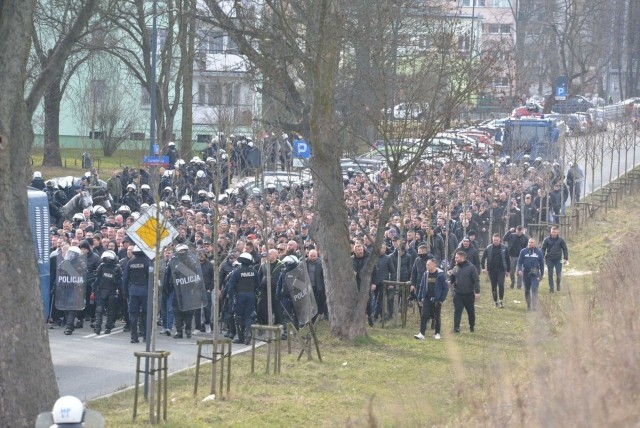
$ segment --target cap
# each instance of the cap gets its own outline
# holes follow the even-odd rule
[[[185,244],[181,244],[176,246],[176,251],[178,252],[182,251],[186,251],[188,250],[188,246]]]
[[[249,234],[247,237],[248,240],[254,240],[256,239],[256,235],[254,234]]]

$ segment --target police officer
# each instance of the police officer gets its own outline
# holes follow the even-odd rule
[[[251,338],[251,327],[256,309],[256,292],[259,286],[258,278],[258,274],[253,265],[254,263],[253,257],[249,253],[243,252],[238,258],[240,266],[233,271],[229,279],[228,286],[235,293],[234,313],[238,338],[232,343],[243,343],[249,345]]]
[[[140,199],[143,204],[145,203],[151,205],[155,202],[154,199],[153,195],[151,193],[151,189],[149,185],[148,184],[145,184],[141,185],[141,195]]]
[[[280,303],[282,311],[281,319],[283,327],[282,340],[286,339],[288,332],[288,325],[290,321],[296,324],[293,302],[285,283],[286,273],[296,268],[299,262],[298,258],[294,255],[288,255],[282,259],[283,267],[281,270],[276,291],[276,298]]]
[[[105,334],[110,334],[114,326],[117,310],[118,297],[121,292],[122,276],[122,270],[118,262],[116,254],[110,250],[105,250],[100,258],[102,262],[99,266],[96,275],[96,280],[94,283],[92,292],[94,293],[96,302],[96,321],[94,331],[97,335],[101,334],[102,321],[105,308],[108,310],[107,315]]]
[[[145,256],[144,252],[140,250],[138,246],[134,246],[132,250],[133,254],[133,258],[128,262],[124,270],[123,279],[124,289],[128,292],[129,300],[128,304],[131,334],[131,343],[139,343],[138,326],[138,318],[140,313],[142,313],[143,322],[146,316],[147,310],[148,278],[149,274],[149,259]],[[143,332],[139,333],[144,337]]]
[[[235,321],[233,313],[233,295],[231,290],[227,286],[230,275],[238,263],[237,258],[238,255],[236,251],[229,252],[229,254],[221,264],[219,271],[219,277],[221,284],[220,288],[221,294],[221,315],[222,321],[226,323],[227,327],[227,331],[224,337],[232,338],[236,335],[236,330]]]
[[[84,256],[86,261],[86,270],[85,297],[87,301],[92,303],[85,308],[84,312],[78,312],[77,316],[78,320],[76,324],[76,328],[83,328],[83,323],[85,319],[89,319],[94,323],[95,313],[95,302],[90,300],[90,297],[96,277],[96,273],[100,263],[100,257],[93,251],[93,247],[88,240],[82,240],[78,245]]]
[[[188,250],[188,246],[185,244],[176,245],[176,253],[168,263],[165,273],[163,286],[175,291],[176,295],[173,301],[173,308],[176,328],[176,332],[173,337],[176,339],[183,339],[183,327],[187,338],[191,338],[192,334],[192,320],[194,317],[194,310],[184,310],[180,305],[178,292],[179,293],[175,286],[176,273],[173,273],[172,266],[176,260],[187,256]]]
[[[76,311],[82,311],[85,305],[85,297],[84,292],[86,281],[86,265],[80,249],[76,245],[67,249],[64,260],[58,269],[57,274],[55,301],[56,308],[65,312],[65,335],[71,335],[74,330],[74,320],[76,316]]]
[[[130,208],[131,212],[135,212],[140,210],[140,201],[136,193],[136,185],[132,183],[127,185],[127,192],[122,199],[122,203]]]

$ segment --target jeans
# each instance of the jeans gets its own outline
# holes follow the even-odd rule
[[[459,331],[460,325],[463,309],[466,309],[468,315],[469,325],[472,332],[475,326],[475,297],[474,293],[463,294],[455,293],[453,298],[454,310],[454,331]]]
[[[517,275],[517,266],[518,256],[510,256],[510,275],[511,285],[517,284],[518,289],[522,288],[522,277]]]
[[[147,296],[140,296],[134,295],[129,297],[129,311],[131,334],[131,339],[136,340],[138,339],[138,318],[141,313],[142,315],[143,323],[146,319],[147,307]]]
[[[557,260],[553,261],[548,259],[546,262],[548,278],[549,287],[550,291],[554,291],[553,275],[553,271],[555,267],[557,281],[556,282],[559,291],[562,271],[562,260]]]
[[[163,294],[162,297],[161,304],[162,324],[165,329],[171,331],[173,327],[174,323],[174,313],[173,304],[175,297],[175,292],[171,292],[168,294]]]
[[[420,323],[420,333],[425,334],[429,320],[434,316],[435,322],[435,334],[440,334],[441,328],[441,313],[442,303],[438,302],[438,303],[427,300],[424,304],[421,312]]]
[[[491,283],[493,299],[495,303],[499,300],[503,300],[504,296],[505,271],[500,270],[496,271],[491,269],[489,272],[489,278]]]
[[[527,310],[537,310],[538,295],[538,291],[540,279],[541,278],[529,276],[525,271],[523,274],[524,275],[525,297],[527,304]]]

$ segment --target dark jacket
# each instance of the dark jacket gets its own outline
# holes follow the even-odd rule
[[[400,272],[400,281],[409,281],[412,267],[411,262],[411,256],[404,251],[402,253],[400,256],[400,266],[398,266],[398,254],[397,250],[390,254],[389,256],[393,264],[394,268],[392,279],[394,281],[396,280],[398,271]]]
[[[463,244],[461,243],[451,256],[452,264],[454,263],[455,253],[458,251],[463,251],[468,255],[466,260],[473,264],[478,272],[481,270],[481,265],[480,261],[479,252],[471,241],[468,248],[464,248]]]
[[[378,259],[372,275],[374,284],[382,286],[383,285],[383,281],[388,280],[395,281],[396,275],[396,270],[395,265],[392,260],[390,255],[383,254],[385,255],[380,255]]]
[[[502,261],[503,272],[510,272],[510,258],[509,253],[507,248],[504,244],[500,244],[500,253]],[[492,250],[493,244],[489,244],[486,248],[482,255],[481,264],[482,269],[484,269],[491,266],[491,259],[493,251]]]
[[[310,278],[312,286],[315,290],[320,290],[320,291],[325,289],[324,281],[324,277],[323,266],[319,257],[315,263],[311,263],[307,259],[306,264],[308,272],[311,273],[309,267],[311,265],[315,264],[314,278]]]
[[[542,250],[545,260],[554,261],[558,261],[562,259],[568,260],[568,249],[566,243],[562,237],[558,236],[554,239],[549,236],[543,240],[541,251]]]
[[[421,282],[423,276],[426,270],[426,262],[432,255],[426,254],[422,257],[418,256],[414,261],[411,272],[410,280],[412,284],[417,289]]]
[[[278,282],[280,274],[281,269],[283,265],[281,261],[277,259],[274,263],[269,264],[270,267],[271,293],[274,298],[276,294],[276,289]],[[260,291],[262,295],[266,296],[267,290],[267,272],[265,268],[268,265],[264,262],[260,267],[258,271],[258,276]]]
[[[462,263],[454,267],[453,273],[450,278],[452,284],[455,292],[461,294],[480,293],[480,289],[479,276],[475,266],[466,260]]]
[[[437,275],[435,287],[435,292],[434,301],[441,303],[445,301],[449,290],[449,288],[446,282],[446,277],[445,273],[441,269],[437,269]],[[428,288],[427,281],[428,275],[426,270],[421,280],[419,289],[418,294],[418,300],[423,301],[427,296]]]
[[[209,260],[205,259],[205,260],[200,262],[201,269],[203,277],[204,285],[207,291],[212,291],[214,288],[214,275],[213,264]]]
[[[518,257],[522,249],[527,247],[529,238],[524,234],[519,236],[514,232],[507,231],[503,238],[503,242],[507,246],[510,257]]]
[[[368,260],[369,254],[365,251],[363,257],[356,257],[354,253],[352,256],[352,261],[353,269],[356,274],[356,283],[358,290],[360,290],[361,282],[361,271]]]

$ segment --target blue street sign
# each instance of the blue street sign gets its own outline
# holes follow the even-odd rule
[[[150,166],[168,166],[169,164],[169,157],[167,156],[145,156],[144,159],[144,164]]]
[[[558,100],[566,100],[567,96],[567,90],[568,80],[566,76],[560,76],[556,79],[555,86],[555,99]]]
[[[311,155],[311,148],[309,144],[306,140],[294,140],[293,145],[293,157],[301,159],[309,159]]]

